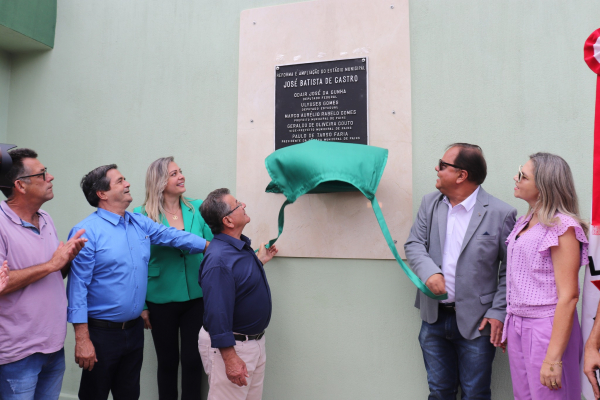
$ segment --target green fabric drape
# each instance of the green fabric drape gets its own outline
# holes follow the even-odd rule
[[[287,147],[276,151],[266,158],[265,165],[272,180],[266,188],[266,192],[283,194],[286,198],[280,210],[278,221],[279,228],[277,237],[269,241],[268,246],[274,244],[282,233],[284,224],[284,210],[286,206],[293,203],[301,196],[308,193],[323,193],[360,191],[370,200],[381,230],[391,252],[402,269],[414,284],[429,297],[440,300],[446,299],[447,295],[434,295],[418,277],[402,260],[396,248],[375,195],[387,161],[388,151],[382,148],[356,144],[329,142],[312,140],[307,142]]]

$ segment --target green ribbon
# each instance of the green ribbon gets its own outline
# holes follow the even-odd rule
[[[435,295],[406,264],[402,260],[397,250],[388,228],[382,212],[380,208],[376,196],[371,201],[372,206],[382,232],[390,249],[396,260],[402,269],[415,286],[430,298],[438,300],[444,300],[448,297],[447,293],[440,295]]]
[[[279,212],[278,221],[278,236],[275,238],[270,240],[266,246],[266,248],[270,248],[279,238],[282,233],[284,224],[284,210],[287,205],[291,204],[290,200],[286,200],[281,207]]]
[[[265,246],[267,249],[271,247],[279,238],[282,233],[284,224],[284,210],[287,205],[291,204],[290,200],[286,200],[281,207],[279,212],[278,221],[278,236],[275,238],[270,240]],[[258,248],[255,252],[256,253],[258,252]]]
[[[397,250],[394,242],[392,238],[376,197],[371,200],[372,207],[379,224],[381,230],[391,251],[399,265],[414,285],[426,295],[431,298],[437,300],[444,300],[448,297],[447,293],[440,295],[435,295],[405,263],[401,258]],[[278,236],[275,238],[270,240],[266,246],[267,249],[274,244],[279,238],[282,233],[284,224],[284,208],[291,203],[287,198],[280,209],[278,219]]]

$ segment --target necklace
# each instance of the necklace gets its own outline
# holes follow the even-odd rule
[[[172,215],[172,219],[174,220],[178,220],[179,219],[177,215],[167,210],[166,209],[165,207],[165,211],[168,213]]]

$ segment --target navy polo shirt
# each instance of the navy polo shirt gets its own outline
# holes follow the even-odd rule
[[[205,309],[203,325],[211,338],[211,346],[215,348],[235,346],[234,332],[247,335],[259,334],[265,330],[269,323],[272,309],[271,294],[262,262],[258,258],[250,245],[252,241],[242,234],[240,240],[225,234],[220,233],[215,235],[207,249],[199,270],[199,283],[203,291]]]

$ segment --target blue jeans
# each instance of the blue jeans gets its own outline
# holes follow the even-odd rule
[[[35,353],[21,360],[13,362],[8,364],[0,365],[0,399],[5,400],[57,400],[60,395],[63,377],[65,370],[65,363],[64,348],[54,353],[47,354],[39,353]]]
[[[428,400],[455,400],[460,384],[463,400],[491,400],[491,382],[492,364],[496,350],[490,342],[490,336],[481,336],[472,340],[464,339],[458,330],[455,312],[440,310],[438,319],[433,325],[423,321],[419,337],[419,341],[422,349],[430,392]]]

